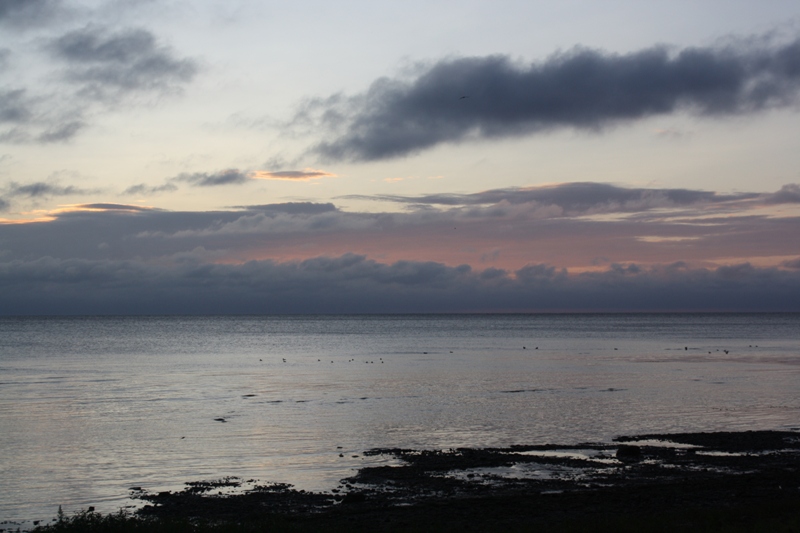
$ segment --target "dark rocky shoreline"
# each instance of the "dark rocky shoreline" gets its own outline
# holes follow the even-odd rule
[[[709,513],[741,523],[762,524],[777,521],[796,531],[800,525],[800,432],[752,431],[732,432],[657,434],[618,437],[613,444],[538,445],[498,448],[437,450],[371,449],[366,455],[390,455],[400,460],[397,466],[364,467],[329,493],[304,492],[283,484],[256,485],[231,495],[221,489],[241,488],[245,482],[234,478],[215,481],[190,483],[182,492],[149,493],[135,487],[131,496],[149,503],[137,512],[138,518],[165,520],[184,519],[199,523],[256,523],[268,517],[279,517],[289,530],[437,531],[442,530],[560,530],[572,523],[580,530],[602,530],[602,523],[615,530],[620,520],[641,520],[699,526],[691,520],[708,520]]]
[[[34,529],[40,532],[191,532],[332,531],[629,531],[800,532],[800,431],[748,431],[732,432],[657,434],[617,437],[613,443],[549,444],[498,448],[435,450],[379,449],[366,451],[366,455],[392,456],[396,466],[367,466],[329,492],[305,492],[284,484],[266,484],[234,478],[186,483],[183,491],[153,493],[132,486],[131,497],[147,504],[132,514],[129,510],[102,516],[91,508]]]

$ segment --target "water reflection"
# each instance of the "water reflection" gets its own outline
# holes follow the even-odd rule
[[[800,420],[798,314],[767,320],[762,316],[636,316],[628,317],[572,316],[285,318],[263,317],[0,320],[0,451],[4,488],[0,498],[0,519],[49,518],[61,503],[67,511],[91,505],[108,512],[123,506],[130,486],[176,491],[187,481],[235,476],[267,482],[288,482],[307,490],[327,490],[358,468],[382,459],[362,455],[364,450],[377,447],[426,448],[505,446],[528,443],[573,443],[606,440],[621,434],[664,432],[786,428]]]

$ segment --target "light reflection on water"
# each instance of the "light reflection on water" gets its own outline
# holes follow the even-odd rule
[[[514,315],[510,316],[62,318],[0,319],[0,519],[48,519],[61,504],[66,512],[91,505],[109,512],[127,504],[128,487],[162,490],[181,489],[184,482],[233,476],[291,483],[306,490],[329,490],[359,467],[388,459],[362,456],[364,450],[376,447],[439,448],[604,441],[621,434],[686,431],[781,429],[800,426],[800,315]]]

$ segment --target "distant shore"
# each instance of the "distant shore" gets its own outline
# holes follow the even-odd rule
[[[329,493],[300,492],[285,484],[261,484],[236,478],[188,483],[183,491],[150,493],[133,486],[131,496],[149,503],[134,514],[123,513],[103,515],[88,510],[43,527],[36,531],[540,531],[666,531],[676,529],[707,531],[797,531],[800,526],[800,432],[756,431],[638,435],[617,437],[614,443],[551,444],[495,448],[439,450],[378,449],[365,452],[369,455],[391,455],[401,461],[398,466],[364,467]]]

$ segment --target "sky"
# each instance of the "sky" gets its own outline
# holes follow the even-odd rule
[[[366,1],[0,0],[0,311],[1,315],[519,312],[800,311],[800,4],[789,0],[549,1]]]

